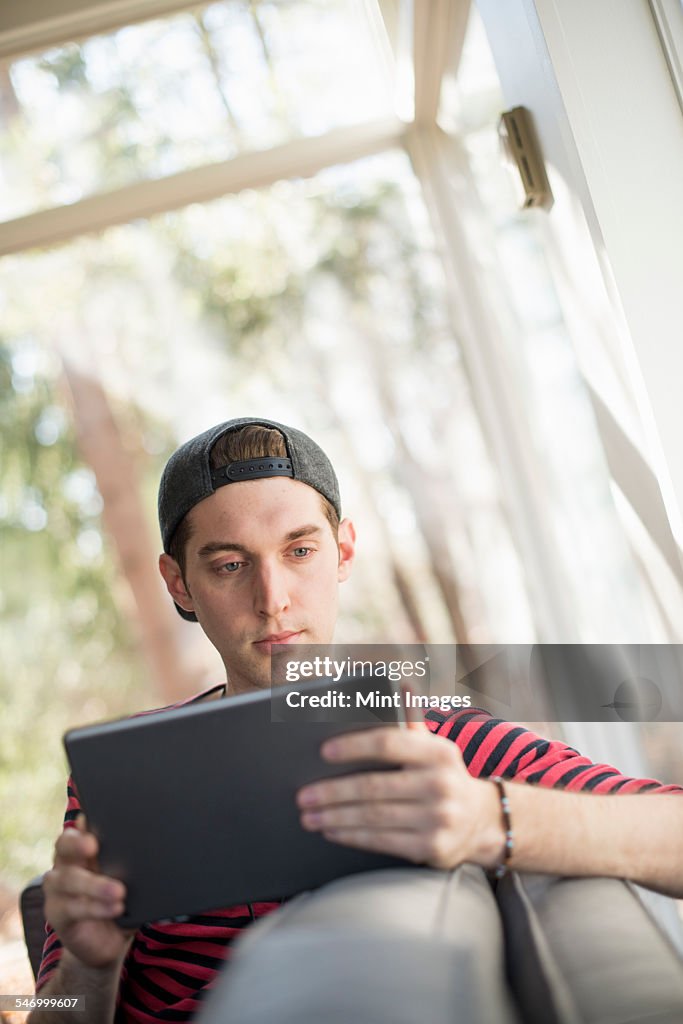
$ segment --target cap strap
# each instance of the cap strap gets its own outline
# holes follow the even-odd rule
[[[280,476],[294,477],[291,460],[287,458],[266,456],[258,458],[238,461],[211,471],[211,478],[214,489],[232,482],[236,482],[267,477]]]

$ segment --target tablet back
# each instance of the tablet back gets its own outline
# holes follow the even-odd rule
[[[249,902],[283,898],[347,874],[405,863],[394,858],[342,847],[301,828],[294,794],[302,785],[324,777],[348,773],[348,767],[326,764],[319,756],[320,744],[329,736],[383,724],[374,712],[353,712],[353,721],[306,721],[290,714],[288,721],[271,721],[271,693],[265,691],[72,730],[63,739],[89,829],[99,837],[101,872],[125,881],[128,893],[125,913],[119,923],[127,928],[146,922]],[[306,693],[345,686],[345,679],[336,684],[306,685]],[[396,722],[398,711],[380,713]]]

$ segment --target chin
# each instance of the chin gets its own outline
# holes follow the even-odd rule
[[[228,673],[228,694],[232,695],[261,692],[271,689],[271,683],[270,677],[264,679],[254,674],[248,676],[244,675],[237,677]]]
[[[272,685],[272,670],[271,659],[269,656],[251,660],[251,664],[242,664],[238,666],[226,664],[226,672],[232,693],[239,693],[256,692],[270,689]]]

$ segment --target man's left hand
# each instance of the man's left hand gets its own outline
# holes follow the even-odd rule
[[[342,764],[373,761],[400,769],[393,771],[369,771],[321,781],[303,788],[297,794],[302,826],[308,830],[321,832],[326,838],[345,845],[393,855],[446,870],[467,861],[489,866],[497,862],[504,840],[497,792],[493,785],[470,776],[457,746],[452,741],[432,734],[423,723],[410,723],[406,729],[380,728],[338,736],[322,745],[321,754],[327,762]]]

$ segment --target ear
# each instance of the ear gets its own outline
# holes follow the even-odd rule
[[[193,612],[194,608],[190,593],[183,579],[182,573],[178,564],[169,554],[160,554],[159,563],[159,569],[171,597],[184,611]]]
[[[338,567],[338,582],[345,581],[349,577],[355,554],[355,545],[356,537],[354,525],[350,519],[346,518],[341,521],[338,530],[339,566]]]

